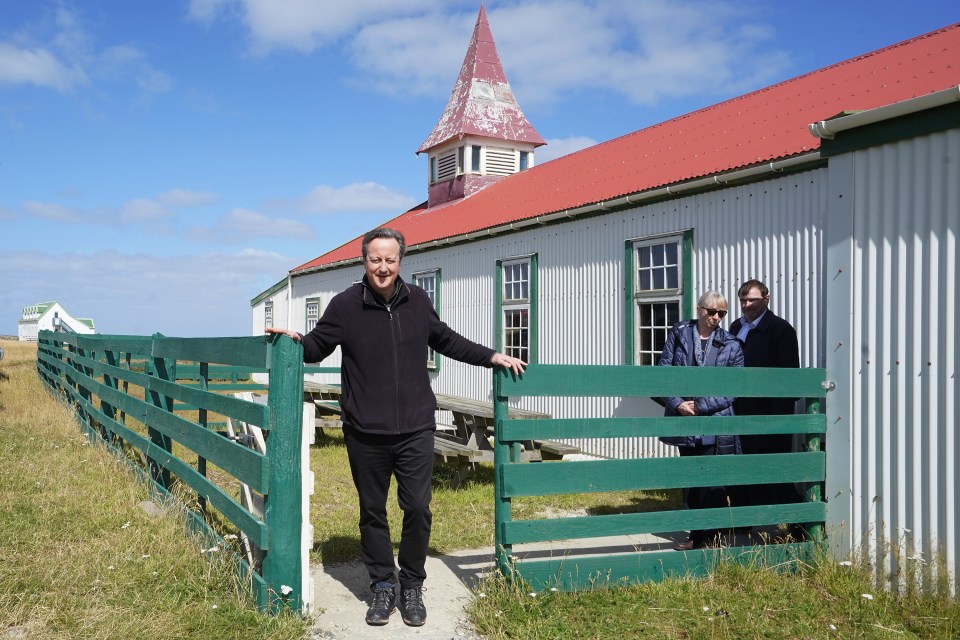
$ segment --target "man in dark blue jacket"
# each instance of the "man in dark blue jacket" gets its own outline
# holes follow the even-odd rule
[[[742,284],[738,292],[742,316],[731,324],[729,331],[743,342],[744,367],[763,367],[796,368],[800,366],[798,341],[796,331],[790,323],[776,315],[769,308],[770,297],[768,287],[759,280],[748,280]],[[776,415],[793,414],[795,410],[795,398],[737,398],[733,406],[737,415]],[[744,486],[742,490],[742,504],[771,504],[799,501],[799,496],[792,484]],[[787,453],[792,451],[793,434],[769,434],[742,437],[743,454]]]
[[[364,235],[361,246],[365,277],[333,298],[314,329],[306,335],[283,329],[265,329],[270,333],[283,333],[303,343],[305,362],[319,362],[331,354],[338,345],[341,349],[341,404],[344,439],[360,505],[361,556],[369,574],[374,597],[365,619],[369,625],[386,625],[395,605],[395,586],[399,580],[401,616],[409,626],[423,626],[427,616],[421,595],[432,519],[430,510],[436,403],[427,368],[428,347],[441,354],[475,366],[504,366],[519,375],[526,363],[470,341],[443,324],[425,291],[398,278],[406,240],[399,231],[381,227]],[[397,478],[398,501],[404,513],[397,564],[401,568],[397,577],[386,509],[387,495],[392,475]]]

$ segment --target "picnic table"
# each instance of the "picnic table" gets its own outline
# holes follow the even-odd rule
[[[492,402],[475,400],[458,396],[436,393],[437,409],[449,411],[453,418],[453,425],[438,424],[434,448],[436,461],[457,465],[460,481],[481,462],[493,462],[493,447],[488,438],[494,431],[494,415]],[[304,401],[312,400],[317,408],[317,428],[339,427],[340,407],[339,403],[340,385],[304,381]],[[569,454],[580,453],[579,447],[549,440],[538,440],[525,443],[522,458],[527,461],[558,460]],[[550,414],[510,407],[507,418],[548,419]]]

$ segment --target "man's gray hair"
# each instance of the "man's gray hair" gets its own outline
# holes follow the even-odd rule
[[[366,260],[369,243],[376,239],[392,239],[398,242],[400,250],[398,259],[402,260],[404,256],[406,247],[404,236],[400,231],[391,228],[383,227],[379,227],[364,234],[362,241],[362,258]]]
[[[724,295],[718,291],[707,291],[701,295],[697,303],[697,307],[708,308],[718,308],[721,306],[725,308],[728,306],[727,301]]]

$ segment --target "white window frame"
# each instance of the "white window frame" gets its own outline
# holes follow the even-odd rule
[[[266,301],[264,304],[264,328],[271,328],[274,326],[273,321],[274,321],[273,314],[273,301]]]
[[[633,320],[631,329],[633,333],[633,364],[644,366],[657,365],[669,328],[682,319],[684,310],[684,264],[684,233],[665,236],[657,236],[632,241],[632,261],[631,286],[633,301]],[[670,255],[672,246],[674,255]]]
[[[412,274],[413,283],[423,289],[427,294],[431,301],[435,309],[439,314],[439,301],[440,273],[439,269],[419,272]],[[432,348],[428,347],[427,360],[428,369],[434,370],[439,369],[440,357]]]
[[[501,264],[502,283],[501,298],[501,332],[500,341],[503,353],[530,363],[533,338],[532,324],[533,312],[531,303],[533,292],[533,267],[532,260],[530,256],[516,259],[504,260]],[[515,319],[521,319],[520,324],[514,323]]]
[[[320,305],[321,301],[319,297],[306,298],[305,309],[305,333],[309,333],[315,327],[319,320],[320,314]]]

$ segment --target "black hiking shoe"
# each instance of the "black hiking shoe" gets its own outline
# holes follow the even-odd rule
[[[418,627],[424,625],[426,618],[426,610],[423,602],[422,587],[415,587],[411,588],[402,588],[401,593],[400,609],[403,622],[409,626]]]
[[[396,597],[393,584],[385,582],[375,584],[373,601],[366,615],[366,621],[368,625],[381,626],[387,624],[390,616],[395,607],[395,601]]]

